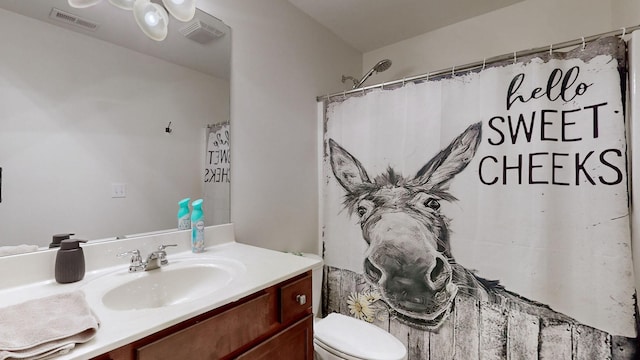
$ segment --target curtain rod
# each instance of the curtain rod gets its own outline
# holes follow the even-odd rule
[[[464,72],[482,68],[490,64],[504,61],[530,55],[547,50],[551,51],[588,43],[608,36],[623,36],[636,30],[640,29],[640,25],[630,27],[621,29],[568,41],[550,45],[550,46],[534,48],[496,56],[479,61],[458,66],[454,66],[436,71],[405,78],[368,86],[320,96],[316,98],[317,101],[328,100],[333,97],[340,96],[345,96],[351,94],[365,92],[372,89],[379,88],[383,89],[387,86],[419,81],[459,72]]]

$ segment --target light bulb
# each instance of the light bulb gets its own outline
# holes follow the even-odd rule
[[[168,15],[162,6],[152,3],[148,0],[136,0],[133,7],[133,14],[137,24],[144,33],[150,38],[157,41],[161,41],[165,39],[168,33]]]
[[[156,11],[149,11],[145,14],[144,18],[146,23],[151,26],[155,26],[157,25],[159,21],[159,16],[154,12]]]

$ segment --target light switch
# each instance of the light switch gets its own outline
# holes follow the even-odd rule
[[[126,184],[124,183],[112,183],[112,190],[111,194],[112,198],[125,198],[126,196]]]

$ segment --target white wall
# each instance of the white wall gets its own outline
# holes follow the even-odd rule
[[[640,1],[636,0],[611,0],[613,12],[612,13],[612,29],[616,29],[624,27],[628,27],[638,25],[640,25]]]
[[[490,57],[576,39],[609,31],[640,24],[640,1],[636,0],[527,0],[498,10],[366,53],[363,56],[363,72],[367,70],[381,59],[388,58],[393,61],[392,67],[385,72],[376,75],[375,81],[370,80],[369,85],[380,82],[394,80],[482,60]]]
[[[221,19],[232,28],[231,150],[233,154],[231,192],[231,220],[235,223],[237,241],[280,250],[317,251],[319,201],[317,194],[319,177],[317,169],[317,121],[316,96],[342,89],[341,73],[361,73],[361,54],[345,44],[334,35],[284,0],[199,0],[198,7]]]
[[[204,127],[208,124],[229,119],[229,82],[101,41],[91,40],[86,36],[55,26],[0,10],[0,41],[3,45],[0,67],[0,164],[2,168],[2,201],[0,205],[0,244],[31,243],[46,247],[55,233],[74,232],[80,238],[94,239],[177,227],[177,201],[186,196],[195,197],[203,195],[201,175],[204,161]],[[127,198],[111,199],[112,182],[127,183]],[[170,136],[164,130],[170,120],[174,129]]]

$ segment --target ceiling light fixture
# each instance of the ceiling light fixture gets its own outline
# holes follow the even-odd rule
[[[172,16],[181,21],[186,22],[191,20],[195,15],[196,4],[196,0],[161,0],[167,10]]]
[[[126,10],[132,10],[135,2],[135,0],[109,0],[110,3],[115,6],[121,9]]]
[[[71,7],[78,8],[84,8],[88,7],[93,6],[99,3],[102,0],[68,0],[68,2]]]
[[[167,11],[176,19],[183,22],[188,22],[194,18],[196,7],[196,0],[162,0],[163,6],[149,0],[108,0],[111,4],[121,9],[132,11],[135,21],[145,35],[156,41],[161,41],[165,39],[168,33],[168,25],[169,17]],[[70,6],[76,8],[86,8],[97,4],[102,0],[67,0]]]
[[[157,41],[161,41],[165,39],[168,33],[168,15],[164,8],[158,4],[152,3],[148,0],[136,0],[133,7],[133,14],[136,22],[142,31],[150,38]]]

